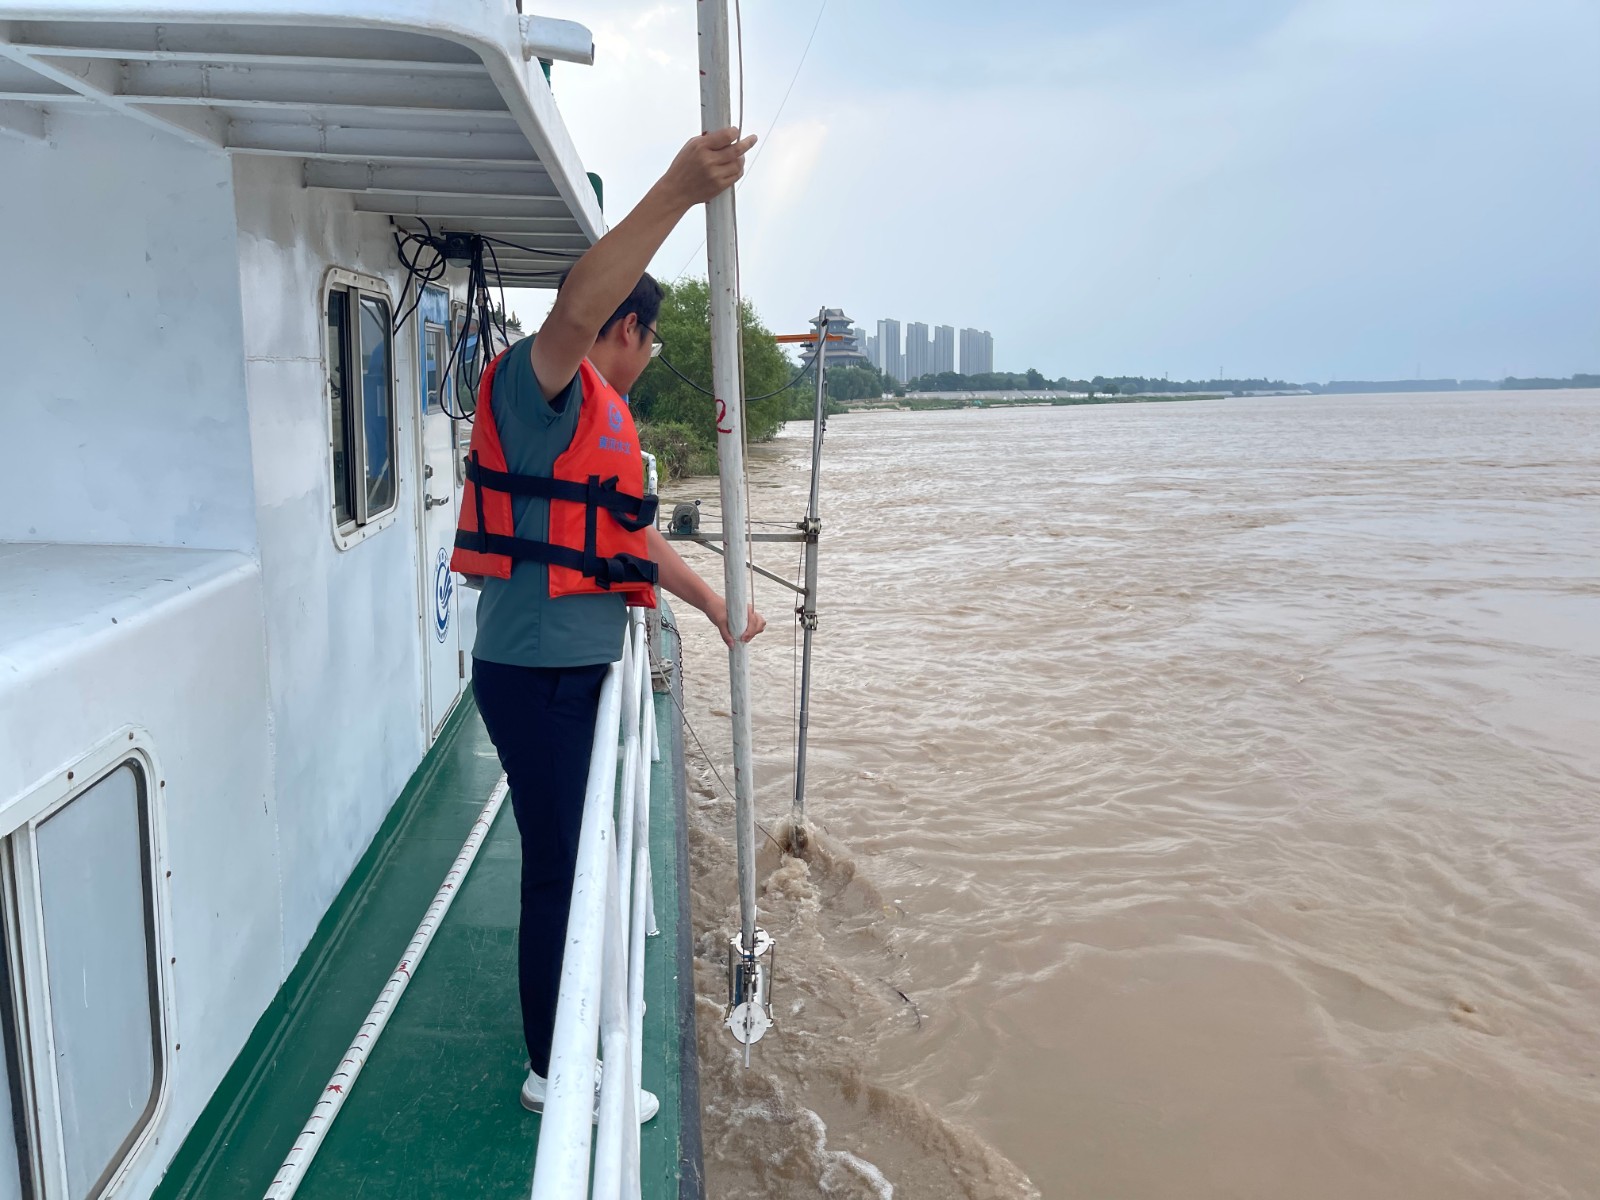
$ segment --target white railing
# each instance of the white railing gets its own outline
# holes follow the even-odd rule
[[[635,1200],[640,1194],[638,1098],[642,1081],[642,1040],[645,937],[655,931],[649,852],[650,763],[659,757],[644,609],[631,609],[623,657],[609,669],[601,691],[563,960],[545,1109],[541,1122],[531,1200],[569,1200],[590,1195],[599,1200]],[[597,1132],[594,1111],[597,1043],[604,1057]],[[593,1186],[589,1189],[592,1135],[594,1139]],[[650,463],[650,491],[654,491],[654,463]]]

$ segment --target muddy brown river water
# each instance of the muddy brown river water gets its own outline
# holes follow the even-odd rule
[[[809,796],[818,839],[804,860],[781,855],[763,838],[761,917],[777,938],[776,1027],[742,1069],[719,1018],[722,940],[735,928],[730,806],[711,770],[728,771],[725,653],[706,622],[684,607],[690,752],[708,1182],[710,1196],[1032,1196],[1094,1200],[1485,1200],[1600,1197],[1600,391],[1256,399],[833,417],[822,473],[824,536]],[[793,601],[764,580],[756,593],[773,626],[754,647],[759,819],[779,839],[792,788]],[[805,507],[810,425],[751,450],[753,516],[792,522]],[[669,498],[705,497],[708,526],[717,524],[715,481],[687,480]],[[793,576],[795,553],[762,546],[758,561]],[[720,580],[719,559],[687,551],[706,575]]]

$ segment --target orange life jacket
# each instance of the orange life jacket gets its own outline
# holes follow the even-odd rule
[[[458,573],[510,579],[514,560],[548,563],[550,596],[620,592],[631,606],[654,608],[658,567],[649,557],[645,531],[654,524],[658,497],[621,490],[622,479],[643,494],[641,453],[630,408],[586,359],[579,368],[581,403],[575,432],[567,449],[556,459],[551,477],[510,474],[493,413],[492,388],[504,351],[482,372],[451,568]],[[512,496],[542,497],[550,502],[548,542],[516,536]]]

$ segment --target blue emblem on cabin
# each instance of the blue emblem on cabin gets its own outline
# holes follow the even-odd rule
[[[454,586],[447,550],[441,547],[438,553],[435,575],[435,627],[436,637],[441,643],[445,641],[449,627]]]
[[[620,432],[623,425],[623,416],[618,406],[614,403],[609,406],[608,421],[613,432]]]

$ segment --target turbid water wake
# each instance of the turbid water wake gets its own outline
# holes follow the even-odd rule
[[[726,771],[726,659],[708,624],[685,614],[690,713],[710,757],[690,756],[709,1191],[718,1196],[1449,1199],[1600,1196],[1600,516],[1600,392],[1289,399],[836,417],[829,428],[810,796],[819,837],[803,861],[764,841],[762,917],[778,938],[777,1025],[745,1072],[720,1021],[723,943],[734,921],[730,809],[708,767]],[[757,595],[773,626],[755,653],[761,822],[780,842],[792,784],[791,598],[765,582]],[[753,453],[753,513],[791,521],[803,510],[808,425]],[[792,572],[789,552],[760,548],[763,566]],[[678,498],[715,492],[691,480]]]

